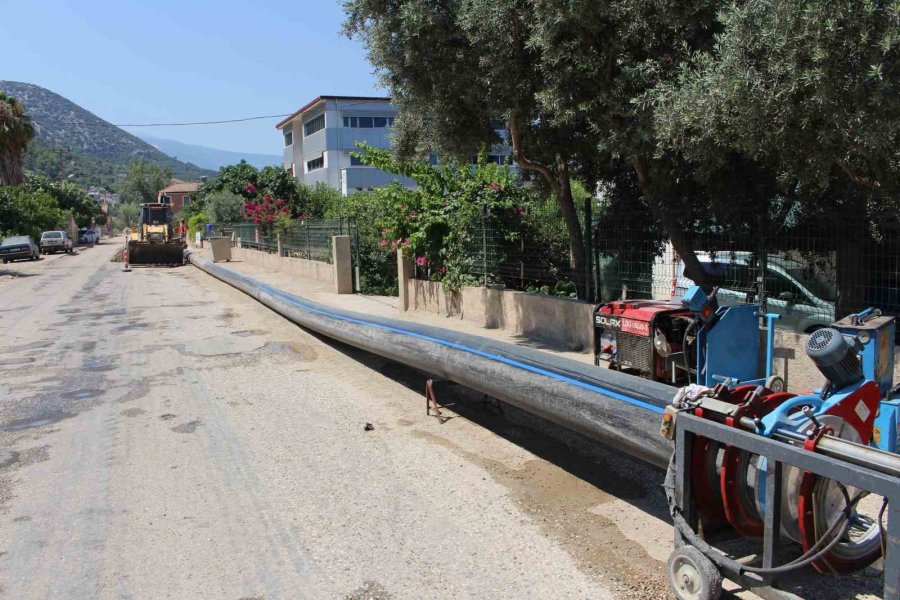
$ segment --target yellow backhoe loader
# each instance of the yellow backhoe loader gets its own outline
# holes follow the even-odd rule
[[[174,266],[183,264],[184,248],[184,242],[180,237],[173,237],[173,226],[171,220],[171,209],[168,204],[156,203],[146,203],[140,205],[140,213],[138,230],[132,233],[131,238],[128,242],[128,261],[130,265],[163,265]]]

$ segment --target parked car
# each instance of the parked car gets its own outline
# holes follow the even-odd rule
[[[808,266],[788,258],[769,255],[766,262],[765,286],[768,311],[780,315],[777,326],[799,332],[809,333],[833,323],[835,319],[836,288],[833,281],[827,281],[825,277],[816,277]],[[723,306],[746,303],[756,303],[756,271],[752,252],[722,252],[713,257],[706,253],[697,252],[697,257],[714,285],[719,285],[717,296],[719,304]],[[693,281],[684,276],[684,263],[680,259],[677,266],[674,292],[675,300],[680,299]]]
[[[17,259],[24,259],[37,260],[40,256],[40,250],[38,246],[30,236],[14,236],[5,238],[0,243],[0,256],[4,264]]]
[[[95,231],[91,229],[81,229],[78,233],[78,240],[79,244],[94,244],[98,242],[98,237]]]
[[[67,231],[47,231],[42,234],[40,242],[40,250],[45,253],[54,253],[58,251],[63,251],[67,253],[71,253],[73,248],[73,242]]]

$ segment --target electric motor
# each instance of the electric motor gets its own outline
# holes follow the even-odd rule
[[[857,382],[862,378],[862,367],[856,350],[844,337],[839,331],[833,328],[822,328],[810,335],[805,349],[808,356],[832,385],[839,389]]]

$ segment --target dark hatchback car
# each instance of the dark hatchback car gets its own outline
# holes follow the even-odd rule
[[[24,259],[37,260],[40,256],[40,249],[31,237],[27,236],[6,237],[0,244],[0,257],[4,264],[17,259]]]

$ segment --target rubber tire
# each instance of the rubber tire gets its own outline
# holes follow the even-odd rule
[[[37,260],[37,256],[34,254],[32,254],[30,258],[31,261],[35,261]]]
[[[721,596],[723,578],[717,567],[709,559],[693,546],[683,546],[676,549],[671,553],[667,562],[667,572],[670,589],[678,600],[718,600]],[[684,569],[688,571],[687,575],[693,585],[691,590],[685,590],[678,576],[680,570],[685,577]]]
[[[765,388],[773,392],[782,392],[786,391],[786,384],[784,380],[781,376],[773,375],[766,379]],[[777,390],[775,387],[772,386],[777,386]]]

